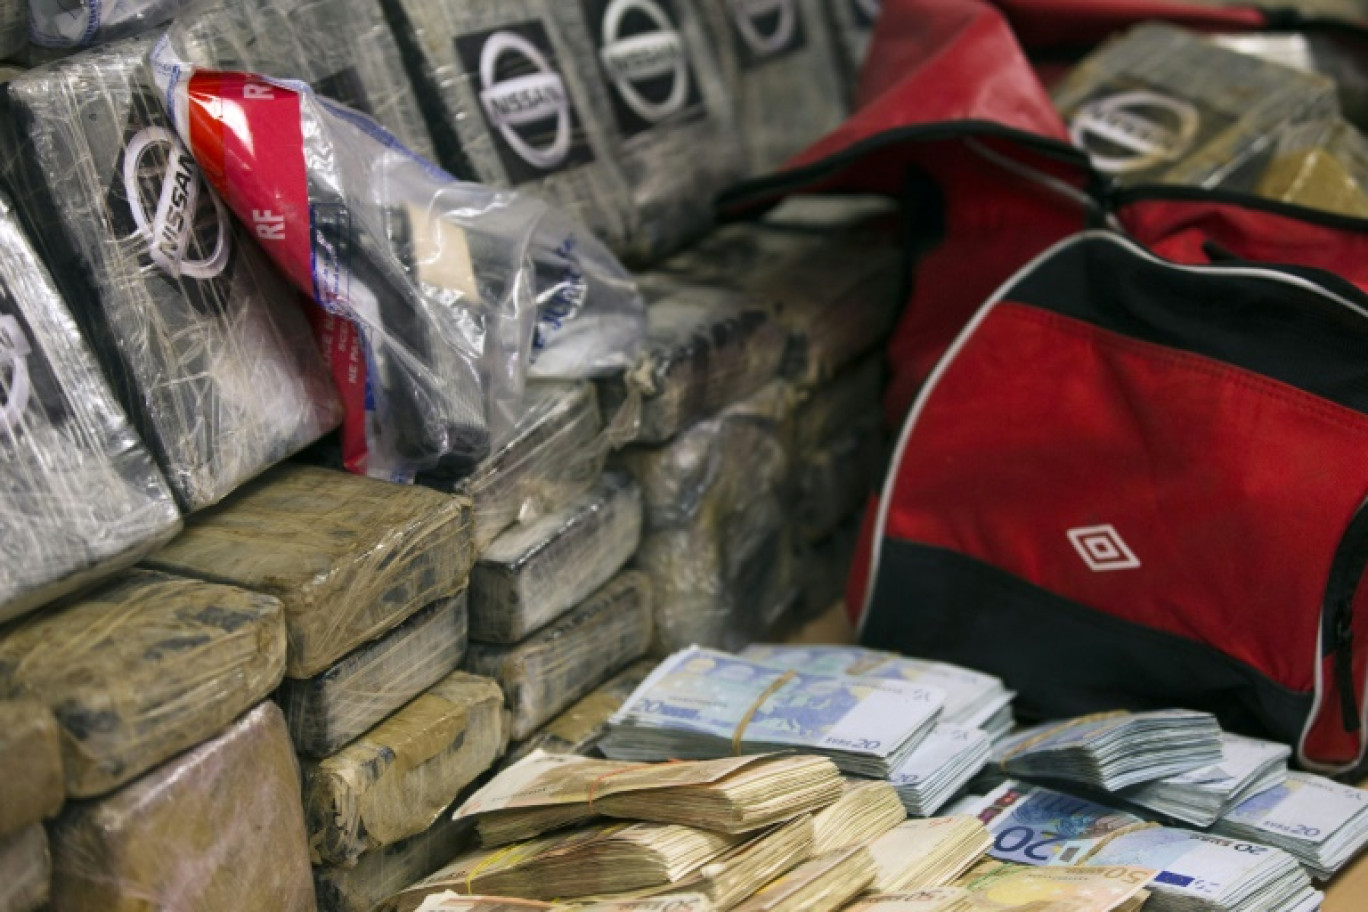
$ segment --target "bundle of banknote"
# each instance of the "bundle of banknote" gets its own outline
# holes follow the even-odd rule
[[[611,822],[544,836],[500,848],[485,847],[460,856],[430,876],[403,890],[394,900],[399,912],[415,909],[427,895],[449,891],[473,895],[506,896],[545,900],[668,888],[741,841],[745,838],[678,825]]]
[[[1040,787],[1008,780],[986,796],[973,811],[986,825],[994,840],[988,854],[1001,861],[1032,865],[1078,865],[1118,835],[1151,825],[1135,815],[1080,798]]]
[[[451,890],[426,896],[415,912],[569,912],[573,909],[577,912],[712,912],[707,898],[699,894],[671,894],[661,897],[648,897],[620,900],[607,900],[591,903],[557,904],[513,898],[463,895]],[[395,907],[391,904],[381,904],[376,912],[390,912]]]
[[[750,646],[740,653],[741,657],[779,668],[799,670],[812,674],[847,675],[902,680],[938,688],[946,694],[941,720],[981,728],[996,738],[1007,733],[1012,727],[1011,701],[1016,694],[1006,689],[999,678],[981,672],[942,662],[913,658],[852,645],[784,645],[765,644]]]
[[[882,893],[895,893],[943,885],[952,882],[981,860],[992,844],[992,839],[983,823],[969,815],[918,820],[908,820],[888,831],[868,846],[877,872],[871,890]]]
[[[984,731],[964,725],[940,722],[889,778],[908,814],[915,817],[927,817],[934,814],[985,766],[990,756],[992,747],[990,737]]]
[[[457,812],[457,818],[474,818],[483,844],[495,845],[523,839],[599,815],[665,823],[684,823],[730,834],[754,831],[834,803],[842,794],[842,781],[834,764],[827,758],[808,755],[751,756],[696,762],[642,764],[536,752],[505,770],[467,800]]]
[[[1090,866],[1140,866],[1159,870],[1150,887],[1152,895],[1145,912],[1307,912],[1319,908],[1322,899],[1297,861],[1284,851],[1264,845],[1168,827],[1152,827],[1123,834],[1110,841],[1084,863]]]
[[[1006,866],[996,876],[980,878],[977,891],[965,886],[945,886],[903,893],[870,895],[847,907],[847,912],[1017,912],[1038,912],[1043,908],[1051,912],[1133,912],[1141,908],[1149,894],[1143,890],[1133,891],[1133,885],[1122,878],[1108,878],[1098,870],[1085,873],[1084,869],[1070,868],[1036,869]]]
[[[1008,774],[1056,779],[1111,792],[1146,781],[1161,779],[1221,761],[1221,731],[1214,717],[1206,713],[1177,709],[1138,713],[1118,712],[1079,717],[1061,722],[1051,722],[1019,732],[997,743],[993,758]]]
[[[1238,839],[1250,840],[1283,849],[1299,860],[1316,879],[1326,880],[1368,845],[1368,791],[1341,784],[1320,776],[1299,772],[1290,772],[1282,784],[1251,797],[1218,820],[1213,829],[1218,833]]]
[[[869,843],[905,820],[907,816],[897,792],[889,783],[883,781],[850,779],[846,781],[841,797],[835,802],[813,815],[815,842],[814,854],[823,855],[836,850]]]
[[[813,858],[767,884],[738,907],[738,912],[835,912],[867,888],[874,878],[874,866],[868,851],[864,847],[855,846]]]
[[[1290,748],[1285,745],[1223,732],[1221,741],[1222,759],[1218,763],[1162,779],[1144,783],[1124,790],[1120,793],[1128,802],[1200,827],[1208,827],[1220,817],[1252,796],[1278,785],[1286,779]]]
[[[829,756],[844,773],[871,778],[885,778],[902,764],[929,732],[942,711],[942,690],[899,680],[816,675],[780,670],[728,654],[694,647],[673,654],[657,668],[609,721],[609,732],[599,747],[609,758],[627,760],[697,759],[791,748]]]

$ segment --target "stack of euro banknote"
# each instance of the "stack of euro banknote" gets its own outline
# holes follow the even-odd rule
[[[479,843],[393,895],[380,908],[393,912],[591,909],[595,912],[1006,912],[1313,912],[1323,901],[1317,886],[1368,845],[1368,794],[1321,777],[1287,771],[1288,748],[1223,732],[1211,715],[1184,710],[1104,713],[1011,731],[1010,694],[997,679],[970,670],[853,647],[753,646],[739,656],[695,647],[674,653],[599,714],[592,738],[542,742],[466,798],[452,815]]]

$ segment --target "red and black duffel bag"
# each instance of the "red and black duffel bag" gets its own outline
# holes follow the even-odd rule
[[[1368,729],[1368,365],[1368,222],[1222,192],[1173,187],[1113,188],[1073,147],[1012,25],[1040,31],[1044,25],[1007,3],[1007,13],[985,0],[888,0],[874,40],[857,114],[778,175],[737,188],[723,206],[740,215],[797,191],[879,192],[902,200],[914,273],[906,310],[891,345],[887,413],[900,438],[885,487],[870,509],[847,600],[864,643],[986,669],[1007,679],[1024,714],[1062,716],[1116,708],[1182,705],[1215,711],[1229,728],[1293,743],[1306,766],[1339,773],[1363,762]],[[1156,14],[1202,28],[1256,28],[1269,23],[1264,14],[1157,3],[1116,3],[1107,29]],[[1065,17],[1079,41],[1103,38],[1102,29]]]

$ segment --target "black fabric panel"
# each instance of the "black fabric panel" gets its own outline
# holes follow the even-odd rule
[[[1007,292],[1005,299],[1055,312],[1142,340],[1202,355],[1265,375],[1356,410],[1368,413],[1368,317],[1314,292],[1269,279],[1187,271],[1139,256],[1129,247],[1103,237],[1092,237],[1067,247],[1038,266]],[[1351,301],[1368,310],[1368,297],[1358,293]]]
[[[888,539],[883,542],[875,593],[860,641],[865,645],[958,664],[996,674],[1019,693],[1014,709],[1022,718],[1056,718],[1124,708],[1133,710],[1184,707],[1216,713],[1226,729],[1296,745],[1313,703],[1313,696],[1285,689],[1248,666],[1205,645],[1111,617],[1040,588],[983,562],[945,549]]]

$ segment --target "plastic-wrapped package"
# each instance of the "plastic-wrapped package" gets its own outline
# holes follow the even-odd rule
[[[501,762],[501,767],[508,767],[537,749],[554,754],[590,754],[607,729],[607,720],[655,667],[655,662],[647,660],[633,664],[598,687],[558,715],[530,737],[511,747]]]
[[[4,837],[52,816],[61,808],[65,792],[58,725],[48,709],[37,701],[26,700],[0,701],[0,782],[4,782],[4,800],[0,805],[0,837]],[[0,902],[0,909],[7,908]]]
[[[805,454],[833,440],[849,427],[852,417],[877,410],[880,406],[884,377],[884,365],[882,353],[869,356],[844,370],[830,382],[812,390],[807,398],[798,406],[795,417],[795,454]]]
[[[877,346],[893,328],[901,303],[898,293],[904,260],[877,227],[862,228],[855,226],[818,231],[789,229],[753,223],[729,225],[716,231],[698,245],[673,259],[663,267],[689,280],[740,289],[771,305],[775,321],[789,332],[789,350],[785,359],[783,374],[804,387],[829,381],[839,370]]]
[[[525,411],[507,442],[467,474],[435,472],[419,475],[418,483],[469,496],[474,504],[476,552],[483,553],[501,532],[516,522],[526,522],[564,506],[593,487],[601,472],[608,448],[601,438],[603,427],[594,384],[544,381],[528,383]]]
[[[276,697],[285,714],[296,750],[303,756],[322,758],[336,752],[456,669],[464,658],[467,642],[467,597],[464,591],[455,597],[441,599],[422,609],[378,639],[359,647],[322,673],[306,679],[285,679]]]
[[[1088,57],[1053,89],[1053,100],[1068,124],[1073,141],[1089,154],[1095,167],[1127,184],[1153,182],[1199,186],[1244,186],[1261,172],[1280,128],[1295,122],[1334,116],[1337,110],[1335,87],[1329,80],[1221,47],[1192,33],[1164,24],[1146,23],[1109,42]]]
[[[110,912],[135,909],[173,909],[200,912],[237,912],[250,909],[277,912],[313,912],[315,904],[299,790],[299,770],[279,708],[269,702],[258,705],[216,738],[168,762],[123,789],[101,800],[70,805],[50,830],[53,856],[52,912]]]
[[[761,302],[728,288],[691,284],[655,275],[642,283],[648,298],[646,347],[640,364],[632,370],[600,381],[600,396],[605,415],[615,415],[624,408],[640,408],[635,440],[644,443],[663,443],[688,426],[713,415],[728,404],[755,392],[776,376],[784,360],[787,342],[783,330],[768,317]]]
[[[8,202],[0,196],[0,562],[7,570],[0,578],[0,623],[129,565],[173,535],[179,529],[179,513],[159,470],[123,415],[49,275],[20,230]]]
[[[801,453],[797,470],[798,503],[794,512],[798,534],[804,542],[814,543],[834,533],[843,521],[861,508],[878,485],[885,453],[880,414],[867,412],[855,421],[848,430],[819,449]]]
[[[32,697],[48,705],[60,725],[66,793],[74,797],[90,797],[110,791],[178,752],[209,738],[279,685],[285,662],[285,634],[282,606],[274,598],[233,588],[134,569],[76,601],[26,619],[0,634],[0,697]]]
[[[503,689],[512,715],[511,739],[520,741],[628,663],[644,655],[651,641],[651,593],[648,581],[641,574],[628,571],[615,577],[567,614],[515,646],[498,646],[475,643],[470,646],[468,666],[473,672],[495,678]]]
[[[637,263],[649,262],[700,236],[713,222],[712,201],[719,192],[746,175],[744,153],[728,94],[697,6],[689,0],[565,0],[545,3],[545,9],[555,18],[571,52],[568,59],[582,72],[586,90],[587,116],[597,121],[607,136],[608,149],[630,188],[632,210],[629,235],[621,252]]]
[[[881,0],[826,0],[825,5],[836,33],[838,50],[852,96],[870,44],[873,29],[881,8]]]
[[[455,671],[359,739],[332,756],[316,763],[307,761],[304,768],[304,805],[313,860],[348,865],[367,851],[416,835],[430,827],[461,791],[502,754],[508,742],[501,689],[493,680]]]
[[[737,2],[733,0],[704,0],[700,3],[712,33],[723,77],[733,99],[751,173],[768,173],[843,121],[846,112],[845,91],[833,36],[827,25],[820,0],[769,0],[765,2]]]
[[[635,552],[640,541],[642,525],[641,491],[629,475],[607,472],[589,493],[575,500],[564,509],[505,531],[484,551],[472,571],[470,589],[470,638],[481,642],[513,644],[569,610],[614,576]]]
[[[471,507],[467,500],[419,488],[399,486],[311,466],[284,463],[243,489],[219,508],[191,519],[182,535],[147,560],[149,567],[268,593],[284,603],[289,642],[287,673],[291,678],[308,678],[321,673],[358,646],[381,635],[423,607],[455,595],[465,587],[473,561]]]
[[[173,40],[192,63],[227,70],[245,70],[275,77],[300,79],[311,84],[320,94],[369,115],[395,134],[410,149],[429,160],[435,156],[431,139],[403,65],[398,46],[377,4],[366,0],[209,0],[194,5],[178,16],[170,28]]]
[[[23,51],[28,41],[28,0],[0,0],[0,59],[10,59]]]
[[[791,496],[792,391],[788,384],[776,380],[756,394],[691,427],[662,448],[631,447],[616,457],[642,487],[647,529],[634,564],[651,578],[655,615],[655,652],[668,652],[694,644],[733,649],[764,633],[794,601],[794,587],[789,503]]]
[[[67,49],[102,44],[145,33],[172,18],[190,0],[28,0],[30,16],[29,38],[39,47]]]
[[[179,130],[234,213],[254,230],[285,275],[327,311],[319,326],[349,412],[343,443],[347,467],[380,477],[411,481],[416,472],[442,465],[467,472],[507,437],[522,409],[524,380],[530,370],[553,376],[585,377],[632,364],[644,327],[644,308],[630,276],[603,246],[562,213],[526,196],[457,181],[408,150],[373,120],[320,98],[307,86],[249,74],[201,70],[185,62],[172,33],[154,52],[153,69]],[[339,321],[352,331],[345,351],[338,344]],[[287,214],[307,210],[309,218],[290,219]]]
[[[834,533],[814,544],[799,544],[796,560],[799,589],[799,597],[795,606],[794,621],[801,622],[818,617],[843,598],[850,571],[857,548],[860,530],[861,514],[857,513],[838,527]]]
[[[1351,125],[1340,119],[1312,122],[1288,128],[1282,132],[1271,161],[1259,179],[1253,191],[1261,196],[1348,216],[1368,217],[1368,141]]]
[[[352,867],[326,865],[314,867],[315,885],[320,912],[372,912],[383,901],[416,881],[428,876],[451,860],[474,846],[474,828],[468,820],[455,821],[451,813],[444,811],[428,829],[417,835],[363,854]]]
[[[145,75],[146,40],[136,39],[93,50],[26,73],[9,83],[10,119],[19,147],[12,180],[16,204],[141,435],[153,450],[183,507],[191,510],[212,504],[261,470],[310,444],[338,422],[338,402],[295,296],[200,178],[200,173],[170,130],[155,89]]]
[[[441,0],[383,0],[384,9],[395,31],[445,169],[464,179],[529,191],[565,209],[616,249],[633,234],[630,188],[614,157],[605,128],[588,100],[591,86],[574,62],[574,53],[542,0],[501,0],[497,3],[452,3]]]
[[[51,878],[51,862],[46,832],[42,824],[32,824],[24,829],[0,838],[0,909],[4,912],[36,912],[44,907],[49,897]]]

